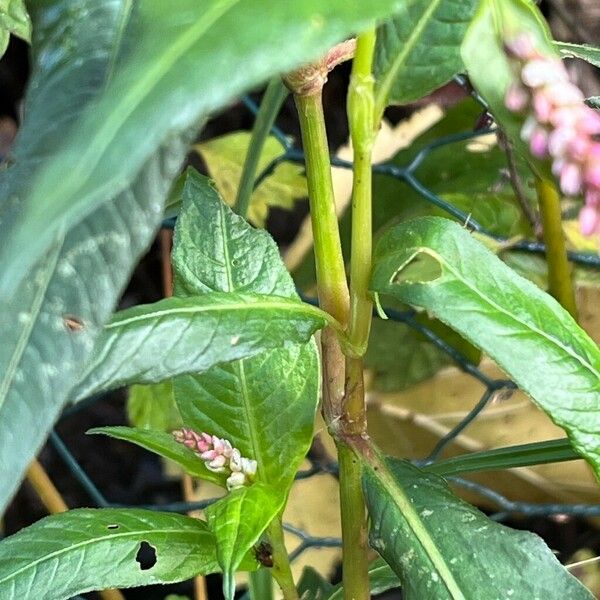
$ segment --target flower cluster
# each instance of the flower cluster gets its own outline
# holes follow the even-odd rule
[[[212,472],[229,474],[226,482],[227,488],[230,490],[250,484],[253,480],[257,470],[257,461],[242,456],[239,450],[233,447],[229,441],[203,432],[199,433],[186,427],[172,432],[175,440],[194,451],[205,463],[207,468]]]
[[[552,159],[552,172],[559,178],[561,191],[567,196],[584,195],[585,205],[580,214],[580,228],[585,235],[600,233],[600,142],[593,137],[600,133],[600,114],[584,104],[584,95],[570,80],[562,61],[554,56],[543,55],[536,49],[529,35],[523,34],[506,43],[507,54],[518,61],[520,81],[509,88],[505,100],[506,107],[511,111],[529,113],[521,132],[522,140],[527,141],[533,156]]]

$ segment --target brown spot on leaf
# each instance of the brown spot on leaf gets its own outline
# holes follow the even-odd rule
[[[84,324],[82,320],[74,316],[70,315],[65,315],[63,318],[63,322],[68,329],[73,332],[78,332],[84,330]]]

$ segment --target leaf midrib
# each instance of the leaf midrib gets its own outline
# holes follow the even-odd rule
[[[251,311],[255,309],[258,311],[272,311],[276,309],[299,315],[306,315],[312,318],[320,321],[324,320],[323,315],[312,307],[301,302],[295,302],[291,299],[287,302],[265,300],[258,302],[246,303],[240,302],[201,306],[175,307],[159,310],[112,321],[105,326],[105,331],[116,329],[136,323],[158,319],[168,316],[174,316],[188,314],[198,314],[214,312],[226,312]]]
[[[396,480],[386,463],[381,460],[381,466],[376,472],[371,465],[366,464],[372,475],[382,486],[388,495],[388,501],[394,504],[405,520],[431,562],[437,571],[441,579],[454,600],[467,600],[461,590],[443,556],[409,500],[403,489]]]
[[[210,535],[210,532],[202,529],[194,530],[186,528],[172,529],[174,528],[162,529],[152,528],[150,529],[138,530],[119,533],[114,533],[86,540],[78,543],[72,544],[66,547],[43,556],[29,563],[20,569],[9,574],[3,578],[0,578],[0,585],[25,572],[29,569],[37,567],[40,564],[60,556],[68,552],[74,551],[87,545],[99,543],[117,538],[122,538],[146,536],[152,536],[158,534],[166,534],[170,535],[177,534],[205,534]]]
[[[442,0],[433,0],[418,22],[412,33],[409,37],[402,50],[392,62],[392,67],[387,70],[387,75],[384,76],[376,93],[375,103],[376,109],[376,114],[382,113],[385,108],[393,82],[396,78],[400,69],[408,55],[412,52],[429,21],[432,14],[436,11]]]

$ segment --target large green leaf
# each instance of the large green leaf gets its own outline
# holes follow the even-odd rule
[[[265,530],[281,510],[285,499],[276,489],[262,483],[257,482],[248,487],[235,489],[222,499],[209,506],[205,511],[209,527],[214,533],[217,543],[217,554],[219,563],[223,571],[223,592],[226,600],[233,600],[235,591],[235,580],[234,576],[246,554],[258,541]]]
[[[12,298],[2,305],[0,316],[0,479],[0,513],[15,490],[27,465],[34,456],[62,408],[72,386],[81,375],[82,364],[88,356],[103,323],[107,320],[135,262],[148,245],[161,218],[160,202],[187,149],[187,140],[174,138],[151,156],[127,189],[72,229],[48,252],[15,290]],[[113,0],[46,0],[30,5],[34,25],[32,78],[25,104],[25,119],[12,157],[15,165],[0,175],[0,197],[4,198],[0,219],[0,229],[4,231],[7,206],[21,197],[20,186],[26,185],[40,164],[51,157],[84,106],[103,90],[112,73],[110,66],[114,48],[119,44],[119,32],[127,15],[127,3]]]
[[[378,31],[374,72],[376,79],[377,108],[381,113],[388,103],[403,104],[419,99],[444,84],[463,68],[460,53],[462,40],[478,4],[478,0],[411,0],[403,3],[401,10],[391,19],[383,24]]]
[[[460,226],[446,219],[430,217],[412,221],[392,228],[381,238],[376,250],[372,289],[425,309],[450,326],[493,358],[498,364],[557,424],[565,429],[576,450],[589,462],[600,476],[600,349],[557,302],[530,282],[517,275]]]
[[[203,461],[190,449],[175,440],[171,434],[158,430],[141,429],[121,426],[102,427],[89,430],[87,434],[102,434],[113,438],[130,442],[172,461],[181,467],[190,475],[216,484],[225,487],[226,478],[224,474],[214,472],[208,469]]]
[[[82,593],[114,587],[120,588],[182,581],[199,575],[219,571],[216,554],[215,538],[204,522],[185,516],[135,509],[79,509],[46,518],[0,542],[0,597],[4,600],[22,600],[36,598],[48,600],[63,600]],[[148,562],[141,561],[145,551]]]
[[[225,365],[217,366],[199,375],[175,378],[174,387],[175,397],[185,426],[227,438],[246,456],[258,462],[257,480],[271,486],[272,499],[265,503],[265,513],[239,517],[251,520],[244,524],[260,533],[266,525],[265,517],[272,518],[271,505],[282,506],[297,470],[310,445],[319,391],[319,363],[315,342],[300,345],[293,344]],[[229,209],[205,179],[190,171],[183,192],[183,205],[176,231],[173,255],[176,295],[225,293],[229,295],[243,293],[275,294],[279,297],[297,298],[294,285],[281,260],[277,246],[266,232],[254,229]],[[234,568],[230,560],[223,570]]]
[[[250,87],[317,57],[334,44],[378,19],[389,16],[403,3],[399,0],[374,0],[366,4],[360,0],[335,0],[324,3],[320,0],[285,3],[262,0],[178,0],[176,5],[160,0],[128,0],[129,16],[120,29],[121,36],[128,43],[114,45],[111,60],[116,72],[96,101],[87,104],[78,114],[75,127],[64,133],[63,140],[51,157],[18,188],[20,201],[17,209],[7,211],[3,225],[3,244],[0,250],[0,293],[9,298],[15,281],[20,281],[59,235],[127,187],[151,155],[170,138],[198,125],[201,119]],[[85,29],[95,27],[88,19],[88,11],[74,9],[73,13]],[[57,4],[58,0],[44,0],[47,5]]]
[[[365,463],[364,490],[371,521],[370,542],[401,579],[403,596],[406,600],[432,598],[439,600],[469,600],[473,598],[524,600],[539,598],[568,598],[574,600],[590,600],[593,596],[559,562],[540,537],[528,532],[512,530],[491,520],[475,508],[455,496],[442,478],[426,473],[403,461],[390,460],[386,462],[377,455]]]
[[[323,314],[317,309],[296,299],[260,294],[215,292],[198,296],[168,298],[149,305],[141,305],[117,313],[106,326],[96,345],[95,351],[86,371],[71,396],[72,400],[77,400],[99,392],[133,383],[153,383],[184,373],[205,371],[217,364],[255,355],[272,348],[288,344],[308,341],[314,332],[325,325]]]
[[[4,54],[9,42],[10,35],[13,34],[27,41],[30,41],[31,31],[31,22],[25,6],[24,0],[0,0],[0,57]]]
[[[79,376],[102,326],[108,319],[138,257],[146,249],[161,219],[162,205],[200,122],[238,93],[323,52],[327,47],[378,18],[383,18],[396,8],[401,0],[379,0],[366,4],[358,0],[309,0],[288,5],[265,0],[178,0],[176,7],[162,0],[39,0],[29,4],[34,25],[33,72],[25,107],[25,120],[14,149],[11,167],[0,175],[0,265],[0,295],[3,309],[0,318],[0,481],[0,511],[20,481],[24,468],[37,451]]]

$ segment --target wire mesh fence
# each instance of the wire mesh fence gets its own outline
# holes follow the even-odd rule
[[[455,365],[475,379],[485,388],[479,400],[457,425],[435,444],[428,456],[415,462],[420,465],[435,462],[446,448],[477,418],[499,391],[516,388],[510,380],[490,378],[477,366],[432,330],[420,323],[414,310],[403,311],[384,309],[389,320],[405,324],[417,331],[448,356]],[[495,235],[465,213],[426,187],[419,179],[417,171],[424,161],[431,160],[432,154],[436,149],[475,138],[495,129],[478,129],[438,138],[421,149],[407,164],[400,166],[391,162],[374,164],[372,172],[401,181],[419,193],[424,199],[462,222],[465,226],[498,242],[510,241]],[[514,515],[535,516],[566,515],[584,517],[600,516],[600,505],[581,504],[531,503],[510,500],[489,487],[458,477],[448,477],[452,484],[479,495],[498,509],[491,517],[500,521]],[[125,505],[109,501],[78,462],[72,452],[55,430],[50,436],[50,443],[77,482],[97,507],[123,507]],[[304,155],[291,138],[275,125],[271,132],[283,146],[283,152],[258,175],[255,183],[256,187],[281,164],[287,162],[304,164]],[[318,537],[286,523],[285,529],[299,540],[299,544],[290,556],[294,560],[310,548],[341,547],[341,540],[334,537]],[[174,502],[166,504],[136,505],[141,508],[184,513],[204,508],[215,499],[196,502]],[[322,473],[337,474],[337,464],[312,461],[309,468],[298,473],[297,480],[306,479]],[[597,254],[570,252],[569,259],[574,263],[600,269],[600,258]],[[516,242],[511,241],[511,249],[543,255],[546,249],[542,242],[521,240]],[[102,397],[93,397],[63,412],[64,419],[98,401]],[[332,157],[332,166],[351,169],[352,163]],[[255,116],[259,107],[248,97],[244,97],[244,104]],[[173,229],[174,220],[164,222],[163,227]],[[469,86],[462,77],[455,80],[464,87]],[[312,298],[303,298],[307,301],[314,302]],[[481,101],[470,89],[476,100]]]

